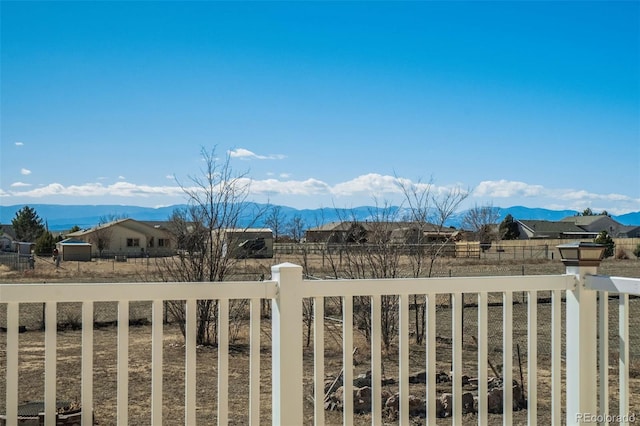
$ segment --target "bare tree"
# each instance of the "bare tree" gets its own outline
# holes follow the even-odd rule
[[[120,220],[126,219],[127,215],[109,214],[100,217],[97,225],[90,237],[90,242],[95,245],[98,251],[99,257],[102,257],[105,250],[111,246],[112,230],[110,224]]]
[[[396,182],[403,194],[408,212],[408,219],[416,226],[415,237],[410,252],[410,261],[412,268],[412,276],[417,277],[425,275],[431,278],[435,263],[451,241],[452,232],[445,233],[446,224],[469,194],[468,190],[464,190],[459,187],[444,189],[435,188],[433,182],[424,183],[420,181],[413,183],[397,177]],[[420,304],[417,295],[413,295],[415,318],[414,322],[416,342],[420,344],[424,339],[426,327],[426,318],[425,303]]]
[[[298,242],[302,242],[306,225],[302,217],[298,213],[292,217],[292,219],[288,222],[287,227],[288,234],[292,239],[293,241]]]
[[[175,210],[171,218],[171,227],[177,238],[179,256],[166,260],[160,264],[161,272],[166,281],[202,282],[224,281],[238,260],[233,254],[226,238],[226,230],[238,229],[243,218],[247,229],[265,212],[261,211],[248,211],[246,200],[249,194],[250,182],[245,173],[236,174],[231,166],[229,154],[221,161],[215,154],[215,148],[209,151],[202,147],[201,152],[204,166],[199,176],[190,176],[190,186],[178,182],[188,200],[188,206],[183,209]],[[196,339],[198,344],[217,344],[218,336],[218,302],[214,300],[199,300],[197,304],[197,322]],[[185,313],[185,304],[179,300],[168,304],[167,308],[180,324],[184,335]],[[242,306],[243,301],[232,301],[229,308],[232,313],[236,304]]]
[[[268,227],[273,231],[274,238],[274,242],[279,242],[282,235],[285,222],[285,217],[282,211],[281,206],[272,206],[268,213],[266,215],[264,223]]]
[[[462,224],[463,228],[474,232],[477,240],[482,244],[488,244],[499,239],[499,234],[497,231],[497,222],[499,218],[499,208],[495,208],[492,204],[488,204],[480,206],[476,205],[472,208],[468,210],[462,220]]]
[[[396,278],[402,276],[400,263],[403,246],[395,243],[392,237],[393,232],[397,227],[397,211],[387,203],[380,205],[376,200],[376,206],[369,211],[371,221],[361,222],[354,217],[348,218],[343,216],[336,210],[343,223],[351,224],[341,238],[335,239],[327,251],[331,266],[337,278],[363,279],[368,278]],[[398,297],[393,295],[381,296],[381,332],[382,342],[386,349],[390,348],[397,336],[398,324]],[[354,298],[354,320],[357,328],[368,340],[371,332],[371,298],[367,296],[359,296]],[[340,257],[336,260],[336,253]]]

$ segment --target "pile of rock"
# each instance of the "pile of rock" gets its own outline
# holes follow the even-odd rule
[[[355,413],[367,413],[371,411],[372,402],[371,373],[366,373],[355,377],[353,385],[353,405]],[[341,377],[325,382],[325,410],[342,410],[344,402],[344,389],[341,382]],[[467,388],[462,395],[462,414],[477,412],[478,406],[477,384],[478,380],[464,375],[462,381],[463,387]],[[491,378],[488,382],[488,391],[487,396],[488,412],[499,414],[503,412],[503,384],[501,378]],[[397,418],[399,413],[400,399],[399,393],[394,394],[383,388],[381,394],[381,403],[385,414],[391,418]],[[435,402],[436,416],[440,418],[449,417],[453,415],[453,395],[449,393],[440,393]],[[426,399],[409,394],[409,414],[413,417],[424,417],[426,413]],[[526,401],[523,397],[522,387],[514,380],[513,385],[513,409],[518,410],[526,408]],[[419,372],[409,377],[409,383],[426,383],[426,372]],[[451,378],[447,373],[441,372],[436,375],[436,383],[450,382]],[[384,379],[383,385],[395,384],[395,379]]]

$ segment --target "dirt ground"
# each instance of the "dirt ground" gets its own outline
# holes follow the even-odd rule
[[[20,274],[0,267],[0,283],[36,282],[118,282],[155,280],[156,259],[131,259],[127,262],[100,261],[86,262],[65,262],[58,269],[47,259],[37,259],[35,270]],[[95,328],[94,335],[94,410],[96,425],[115,425],[117,335],[115,326]],[[129,423],[133,425],[150,424],[151,364],[151,329],[149,325],[131,326],[129,338]],[[163,381],[164,403],[164,424],[184,424],[184,342],[178,327],[170,322],[164,326],[164,372]],[[44,333],[34,328],[20,334],[19,401],[43,400]],[[248,355],[247,321],[229,353],[229,423],[236,425],[248,424]],[[443,276],[558,274],[565,270],[560,261],[482,263],[467,261],[442,261],[434,275]],[[81,333],[78,329],[58,332],[57,392],[61,400],[80,401]],[[216,421],[217,381],[217,349],[213,347],[197,347],[197,424],[212,424]],[[545,332],[550,324],[549,305],[540,304],[538,316],[539,323],[538,406],[539,424],[550,424],[550,348]],[[261,352],[261,421],[270,424],[271,378],[270,321],[266,318],[262,323]],[[439,371],[448,372],[451,367],[451,310],[444,302],[437,312],[437,366]],[[328,321],[325,325],[325,371],[328,381],[340,372],[342,360],[339,326]],[[477,349],[472,337],[477,329],[477,313],[472,304],[465,311],[465,334],[463,340],[464,375],[477,376]],[[300,259],[290,258],[242,261],[236,275],[237,279],[256,280],[273,264],[287,261],[300,264]],[[522,358],[522,377],[526,386],[528,380],[526,364],[526,321],[514,320],[514,379],[521,380],[516,349],[520,349]],[[313,407],[308,398],[312,395],[313,377],[313,353],[311,348],[304,348],[305,424],[313,424]],[[600,273],[619,276],[640,277],[640,262],[636,260],[606,260],[601,266]],[[370,358],[369,345],[362,333],[355,331],[354,346],[358,348],[354,357],[354,377],[369,370]],[[496,368],[501,369],[501,306],[489,310],[500,325],[490,329],[490,359]],[[631,351],[631,412],[640,414],[640,354]],[[383,371],[386,377],[398,377],[397,348],[393,345],[383,356]],[[425,347],[411,343],[410,372],[424,370]],[[0,336],[0,396],[6,393],[6,340]],[[610,372],[612,388],[617,384],[617,345],[612,339]],[[326,411],[326,424],[342,424],[342,412]],[[527,410],[520,410],[513,413],[514,424],[526,424]],[[356,425],[371,423],[370,415],[360,414],[353,419]],[[513,316],[526,316],[526,304],[515,304]],[[424,385],[411,385],[410,393],[424,397]],[[476,424],[477,416],[470,414],[465,416],[463,424]],[[617,411],[617,394],[611,393],[611,413]],[[321,259],[316,259],[313,274],[322,275]],[[490,414],[490,424],[502,424],[502,416]],[[640,319],[640,301],[633,300],[635,316]],[[438,393],[450,391],[450,384],[438,384]],[[633,335],[631,344],[640,349],[640,338]],[[617,324],[616,310],[612,308],[610,324]],[[0,398],[0,413],[4,411],[5,398]],[[394,384],[385,387],[393,394],[397,389]],[[148,306],[140,306],[140,315],[144,316]],[[424,419],[416,418],[412,423],[424,425]],[[438,424],[451,424],[449,419],[439,419]],[[397,420],[387,419],[388,424],[397,424]]]

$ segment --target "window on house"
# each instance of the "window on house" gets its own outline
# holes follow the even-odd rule
[[[158,239],[158,247],[164,247],[169,248],[170,246],[170,240],[168,239]]]
[[[127,241],[127,247],[139,247],[140,245],[140,240],[137,238],[128,238]]]
[[[148,243],[148,247],[152,248],[153,246],[154,248],[154,237],[150,237]]]

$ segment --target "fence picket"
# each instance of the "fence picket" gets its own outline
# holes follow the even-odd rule
[[[229,299],[223,299],[218,301],[218,366],[217,378],[218,380],[218,402],[217,406],[218,414],[218,425],[228,425],[228,371],[229,335]]]
[[[18,392],[19,340],[18,336],[19,330],[19,303],[7,303],[7,321],[6,352],[7,350],[6,359],[6,408],[7,424],[17,424],[18,404]]]
[[[538,356],[537,351],[537,347],[538,343],[537,338],[538,329],[537,320],[537,312],[538,308],[536,291],[530,291],[527,298],[528,306],[528,324],[527,331],[528,335],[527,344],[527,406],[528,424],[531,426],[537,425],[537,360]],[[521,391],[524,392],[524,383],[521,383],[522,387]]]
[[[54,426],[56,423],[56,379],[57,335],[57,302],[45,302],[45,395],[44,399],[45,405],[45,426]]]
[[[163,300],[154,300],[152,303],[152,363],[151,367],[152,371],[151,417],[151,425],[162,425],[163,393],[162,387],[163,373]]]
[[[186,318],[185,325],[185,418],[185,424],[188,425],[196,424],[196,362],[197,358],[196,345],[196,322],[197,300],[189,299],[185,303],[185,314]]]
[[[512,417],[513,413],[513,325],[512,321],[513,315],[513,295],[511,291],[505,291],[503,294],[503,368],[502,372],[503,384],[503,425],[508,426],[513,424]]]
[[[260,351],[261,311],[261,299],[255,298],[250,299],[250,355],[249,376],[250,380],[249,397],[249,424],[253,426],[259,425],[260,421]]]
[[[619,390],[620,388],[619,414],[621,419],[628,419],[630,413],[629,406],[629,294],[620,294],[619,297]]]
[[[372,388],[372,425],[382,424],[382,405],[381,388],[382,378],[381,365],[382,361],[381,356],[381,296],[375,294],[371,299],[371,368],[372,372],[371,376]]]
[[[486,292],[479,292],[478,295],[478,359],[478,395],[483,396],[478,398],[478,422],[480,426],[486,426],[488,423],[488,401],[486,396],[488,393],[488,376],[487,372],[488,358],[488,304],[487,306],[488,296]]]
[[[343,299],[343,405],[344,425],[348,426],[353,424],[353,296],[345,296]]]
[[[408,425],[410,420],[409,409],[409,380],[408,382],[409,373],[409,295],[403,294],[399,296],[398,305],[399,313],[399,328],[398,332],[399,344],[399,373],[400,407],[400,425]]]
[[[452,381],[453,405],[453,425],[462,425],[462,335],[462,330],[463,326],[462,321],[462,295],[459,291],[452,294],[453,307],[452,305],[452,335],[453,349],[452,358],[453,362]]]
[[[315,425],[319,426],[324,425],[324,380],[325,382],[324,372],[324,298],[320,297],[313,298],[314,320],[314,396],[315,401],[314,412],[314,419]]]
[[[118,425],[128,425],[128,369],[129,335],[129,301],[123,300],[118,303],[117,349],[117,421]]]
[[[560,290],[554,290],[552,294],[551,337],[551,345],[552,359],[551,363],[552,375],[551,395],[552,417],[552,424],[556,425],[561,423],[562,411],[561,394],[562,390],[561,385],[561,361],[562,348],[561,344],[562,320],[562,294]]]
[[[94,353],[93,348],[94,326],[94,321],[93,317],[94,311],[94,306],[93,302],[82,302],[82,352],[81,395],[82,417],[82,426],[89,426],[93,425],[93,359]]]
[[[599,294],[598,309],[598,333],[599,339],[598,343],[599,355],[599,414],[605,416],[609,414],[609,310],[608,291],[603,291]]]

